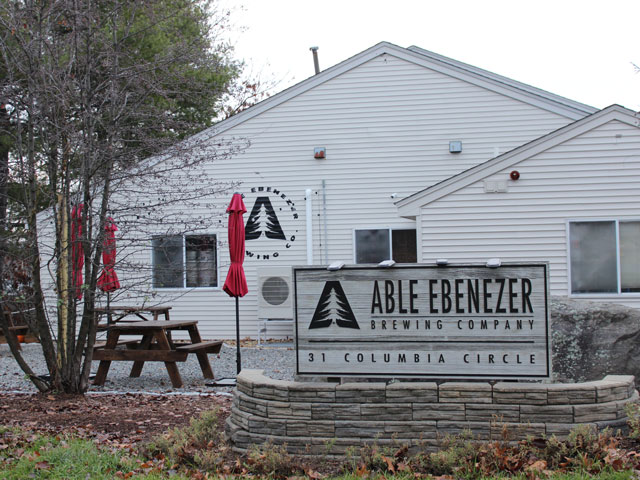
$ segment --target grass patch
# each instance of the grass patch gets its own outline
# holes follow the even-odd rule
[[[110,446],[102,447],[93,440],[63,435],[43,435],[20,430],[2,428],[0,432],[0,479],[7,480],[41,479],[62,480],[110,480],[115,478],[158,479],[167,477],[163,467],[153,463],[145,462],[141,457],[124,452]],[[188,478],[174,475],[175,479]]]

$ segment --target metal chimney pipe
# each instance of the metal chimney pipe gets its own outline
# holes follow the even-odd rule
[[[320,47],[314,46],[309,48],[312,51],[314,63],[315,74],[316,74],[320,73],[320,69],[319,65],[318,54],[317,52],[319,48]]]

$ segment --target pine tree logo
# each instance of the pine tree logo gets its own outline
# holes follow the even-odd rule
[[[309,329],[327,328],[335,321],[338,327],[346,328],[359,329],[355,316],[350,306],[345,293],[339,281],[327,281],[322,292],[309,327]]]
[[[260,238],[263,232],[268,239],[282,240],[286,240],[286,238],[269,197],[263,196],[259,196],[256,200],[248,218],[245,228],[245,240],[254,240]]]

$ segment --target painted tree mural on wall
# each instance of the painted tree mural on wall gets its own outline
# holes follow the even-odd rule
[[[259,238],[264,231],[267,238],[277,240],[286,240],[286,238],[272,204],[269,198],[265,196],[262,196],[257,198],[251,211],[245,226],[245,240],[254,240]]]

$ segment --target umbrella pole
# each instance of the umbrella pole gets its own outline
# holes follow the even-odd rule
[[[110,292],[107,292],[107,323],[110,324],[112,323],[112,317],[110,309]]]
[[[237,374],[239,374],[241,370],[241,360],[240,343],[239,320],[239,298],[235,296],[236,316],[236,332],[237,354]]]

